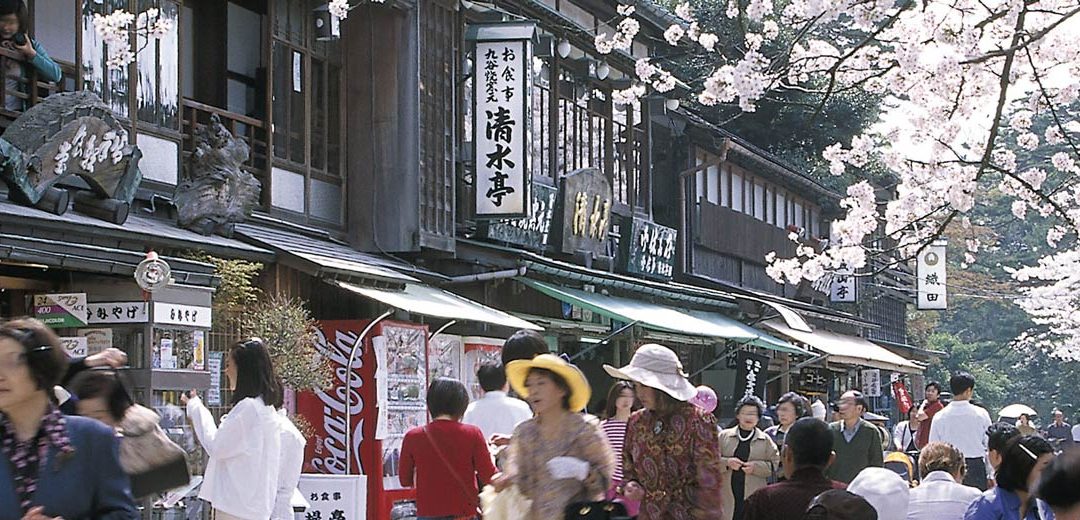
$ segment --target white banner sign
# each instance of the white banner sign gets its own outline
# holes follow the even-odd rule
[[[917,309],[924,310],[947,309],[947,297],[946,282],[947,278],[946,265],[946,244],[942,242],[935,242],[923,250],[917,258]]]
[[[834,303],[854,303],[857,299],[857,278],[851,268],[844,266],[835,271],[832,276],[829,290],[830,294],[830,301]]]
[[[101,303],[87,303],[87,324],[94,324],[146,323],[149,319],[147,302],[101,302]]]
[[[529,159],[530,129],[531,77],[530,73],[531,45],[530,40],[503,40],[499,41],[480,41],[476,42],[474,76],[474,101],[475,216],[479,218],[529,217]]]
[[[367,477],[360,475],[338,475],[308,474],[301,474],[299,489],[309,504],[304,518],[328,520],[361,520],[368,517],[366,509],[367,501]]]
[[[862,393],[867,397],[881,397],[881,386],[880,369],[867,369],[862,371]]]
[[[153,302],[153,316],[155,324],[167,324],[191,326],[203,328],[210,328],[212,323],[211,316],[211,308],[207,307],[157,302]]]

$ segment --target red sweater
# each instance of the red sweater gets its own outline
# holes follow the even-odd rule
[[[929,443],[929,436],[933,418],[936,413],[942,410],[944,407],[940,400],[933,403],[928,403],[924,409],[929,418],[926,420],[921,422],[918,431],[916,441],[916,447],[920,449]]]
[[[417,516],[468,516],[477,514],[478,496],[477,477],[483,485],[489,482],[496,470],[481,430],[474,426],[447,420],[436,420],[423,427],[414,428],[406,433],[401,449],[399,473],[402,485],[410,487],[415,485],[417,493]],[[430,442],[424,428],[428,429],[431,439],[435,439],[442,456]],[[448,474],[448,462],[457,478]]]

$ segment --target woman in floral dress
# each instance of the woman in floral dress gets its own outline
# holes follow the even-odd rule
[[[722,469],[719,459],[718,431],[715,417],[688,403],[697,392],[694,386],[687,380],[677,355],[665,346],[649,344],[639,347],[629,365],[620,369],[605,365],[605,369],[612,377],[633,381],[639,399],[645,408],[632,415],[629,422],[623,455],[624,496],[641,501],[638,520],[716,520],[722,517],[721,501]]]

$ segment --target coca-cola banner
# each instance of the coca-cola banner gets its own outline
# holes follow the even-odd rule
[[[364,444],[374,442],[375,404],[375,364],[368,341],[358,349],[350,370],[346,369],[350,352],[359,335],[367,324],[368,320],[319,321],[317,349],[331,362],[333,373],[332,386],[326,390],[301,392],[297,396],[297,413],[311,424],[313,434],[306,446],[304,473],[345,474],[347,457],[352,457],[351,474],[370,474],[365,470],[371,463],[372,450]],[[350,392],[351,424],[346,425],[346,392]],[[351,447],[346,444],[347,431],[351,431],[348,441]]]

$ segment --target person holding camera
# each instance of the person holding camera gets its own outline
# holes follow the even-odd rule
[[[23,0],[0,0],[0,47],[20,53],[26,65],[14,60],[6,60],[4,72],[5,92],[4,107],[8,110],[21,111],[26,108],[23,98],[12,95],[13,92],[29,92],[32,85],[24,86],[28,73],[26,66],[34,67],[42,81],[59,82],[62,76],[60,68],[56,62],[49,57],[42,45],[27,34],[28,11]]]

